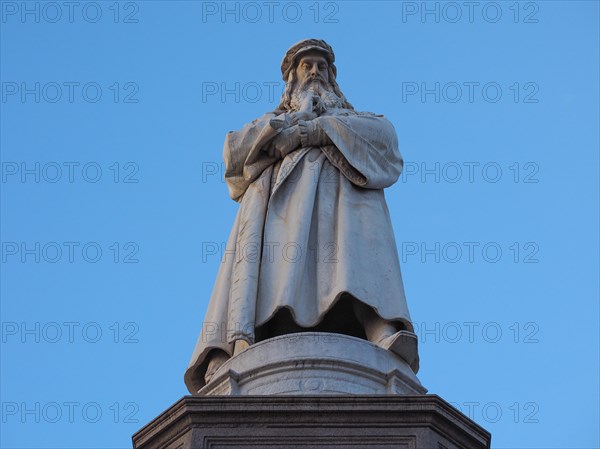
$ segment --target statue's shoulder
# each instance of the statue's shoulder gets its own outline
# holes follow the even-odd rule
[[[389,119],[383,114],[378,114],[366,111],[362,111],[364,112],[358,112],[359,116],[371,119],[375,119],[378,123],[393,127],[393,125]]]
[[[372,112],[366,111],[362,111],[357,113],[362,116],[369,117],[385,118],[386,117],[382,114],[377,114]]]
[[[382,114],[377,114],[372,112],[366,111],[359,111],[349,110],[345,109],[344,111],[348,111],[346,115],[351,116],[357,117],[365,120],[361,120],[365,126],[374,126],[381,130],[386,130],[391,133],[396,133],[395,127],[389,118]]]
[[[371,112],[365,111],[357,111],[352,109],[340,108],[334,108],[327,111],[322,115],[346,116],[370,117],[385,118],[383,114],[376,114]]]
[[[253,120],[250,124],[252,125],[257,124],[263,122],[267,122],[278,115],[275,110],[271,112],[267,112],[261,116]]]

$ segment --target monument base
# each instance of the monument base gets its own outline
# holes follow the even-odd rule
[[[308,448],[331,449],[369,448],[380,449],[489,449],[492,435],[436,395],[369,395],[341,396],[319,395],[303,396],[290,395],[286,396],[185,396],[132,437],[134,449],[236,449],[240,448],[251,449],[267,448],[288,449]]]
[[[399,341],[400,349],[409,349],[404,357],[361,339],[340,334],[306,332],[280,336],[257,343],[225,362],[216,372],[209,383],[200,388],[195,396],[186,396],[133,436],[134,449],[201,449],[265,448],[282,449],[314,448],[325,449],[485,449],[490,447],[490,434],[436,395],[428,395],[411,368],[411,352],[416,354],[416,340]]]
[[[341,334],[318,332],[303,332],[276,337],[256,343],[223,364],[214,375],[209,383],[195,393],[202,395],[252,395],[357,394],[424,394],[428,391],[423,387],[405,359],[366,340]],[[409,348],[416,354],[416,340],[407,338],[405,342],[399,341],[399,345]]]

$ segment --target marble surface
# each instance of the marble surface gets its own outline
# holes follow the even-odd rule
[[[340,334],[313,332],[304,332],[276,337],[251,346],[222,365],[208,384],[199,390],[199,395],[314,395],[381,394],[406,395],[425,394],[426,390],[421,384],[407,362],[395,354],[365,340]]]

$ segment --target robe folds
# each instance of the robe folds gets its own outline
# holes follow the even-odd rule
[[[307,328],[317,325],[343,294],[347,294],[372,307],[379,316],[387,320],[401,322],[408,330],[412,329],[405,297],[395,239],[383,189],[396,183],[403,166],[394,127],[384,116],[344,109],[334,109],[311,121],[311,125],[327,135],[331,144],[318,147],[308,146],[291,151],[282,159],[271,156],[264,148],[279,132],[273,121],[278,113],[268,113],[248,124],[241,130],[228,133],[224,144],[225,178],[230,194],[240,205],[221,263],[201,332],[184,379],[191,393],[195,393],[203,386],[208,352],[220,348],[232,357],[235,340],[242,339],[251,344],[255,342],[255,328],[266,323],[282,308],[287,308],[296,323]]]

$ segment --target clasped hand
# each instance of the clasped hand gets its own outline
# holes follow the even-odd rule
[[[289,125],[281,130],[270,142],[265,149],[270,157],[284,158],[287,154],[301,146],[301,137],[298,122],[311,120],[317,117],[314,107],[319,100],[319,96],[308,90],[301,101],[301,108],[296,112],[289,114],[286,121]]]
[[[280,158],[284,158],[288,153],[301,146],[300,128],[297,124],[290,127],[282,129],[269,143],[264,150],[265,150],[270,157]]]

